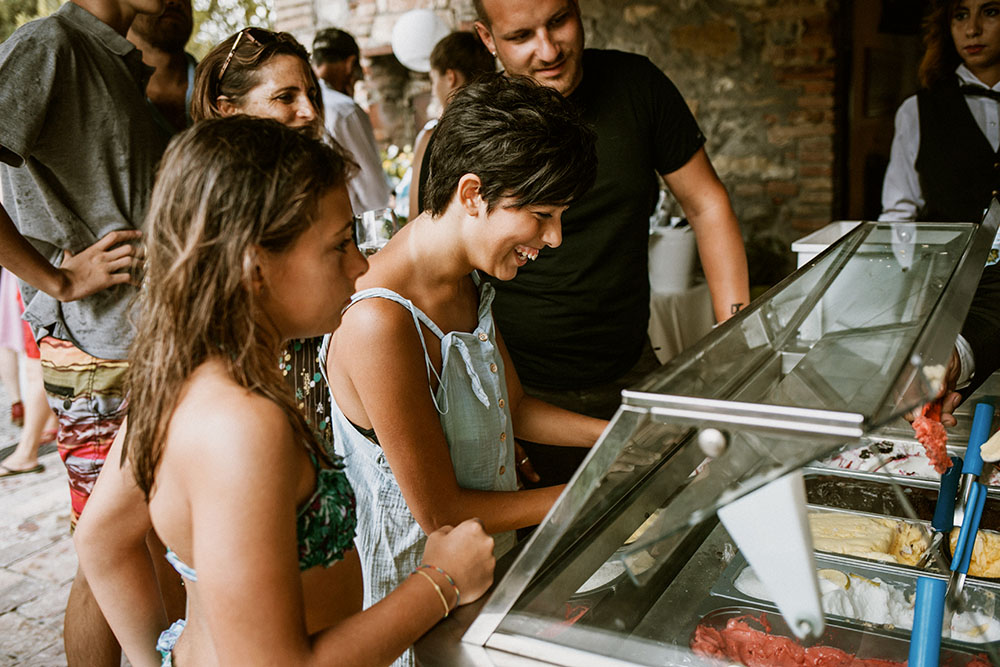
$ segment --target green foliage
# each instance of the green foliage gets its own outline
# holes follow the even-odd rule
[[[200,60],[214,45],[243,28],[250,26],[273,29],[273,0],[193,0],[194,28],[192,40],[188,43],[188,50]]]
[[[0,4],[0,41],[6,40],[14,30],[27,22],[36,18],[47,16],[56,10],[65,0],[3,0]]]

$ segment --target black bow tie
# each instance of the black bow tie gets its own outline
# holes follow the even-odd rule
[[[1000,91],[997,91],[980,86],[969,84],[959,85],[959,89],[964,95],[971,96],[975,96],[986,97],[996,101],[1000,102]]]

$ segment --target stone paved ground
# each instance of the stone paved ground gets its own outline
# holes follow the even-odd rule
[[[47,469],[42,473],[0,479],[0,665],[20,665],[38,667],[64,666],[66,662],[62,644],[62,618],[70,584],[77,567],[75,554],[69,534],[69,497],[65,470],[57,454],[52,451],[39,458]],[[10,424],[7,411],[8,399],[0,388],[0,450],[17,441],[18,429]]]

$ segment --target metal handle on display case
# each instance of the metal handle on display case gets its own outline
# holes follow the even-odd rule
[[[864,418],[862,414],[797,407],[644,392],[625,389],[622,393],[622,404],[640,408],[647,408],[656,421],[688,424],[696,426],[719,425],[752,427],[756,431],[777,432],[798,432],[850,439],[860,438],[865,432]]]

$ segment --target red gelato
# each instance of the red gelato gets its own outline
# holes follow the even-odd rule
[[[696,654],[728,660],[736,660],[749,667],[905,667],[905,662],[868,658],[857,658],[842,650],[827,646],[802,647],[790,638],[773,634],[764,613],[759,617],[747,615],[729,619],[724,630],[705,625],[698,625],[690,647]],[[985,667],[988,663],[974,657],[967,667]],[[748,624],[748,619],[760,625],[764,630],[759,630]]]
[[[924,406],[921,415],[913,421],[912,425],[916,435],[917,440],[923,444],[929,461],[937,473],[942,474],[953,464],[946,450],[947,438],[947,433],[940,421],[941,411],[941,404],[935,401]]]

